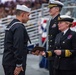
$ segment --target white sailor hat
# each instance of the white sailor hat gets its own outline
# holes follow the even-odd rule
[[[73,22],[74,19],[70,16],[66,15],[61,15],[58,19],[58,21],[64,21]]]
[[[17,5],[16,8],[16,10],[20,10],[23,11],[31,13],[29,12],[31,12],[31,8],[26,7],[28,6],[22,5]]]
[[[64,5],[62,2],[58,1],[52,1],[50,0],[49,3],[48,7],[50,8],[55,7],[61,7],[61,9]]]

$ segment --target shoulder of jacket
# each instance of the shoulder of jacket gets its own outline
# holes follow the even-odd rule
[[[76,35],[76,32],[71,30],[71,34],[74,35]]]
[[[15,22],[10,25],[10,26],[5,29],[7,30],[11,30],[9,29],[15,28],[24,27],[24,25],[20,22]]]

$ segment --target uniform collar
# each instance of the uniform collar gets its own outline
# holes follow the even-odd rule
[[[61,15],[59,14],[56,16],[52,17],[52,19],[55,19],[59,17]]]
[[[63,31],[63,34],[64,36],[69,29],[68,27],[67,29]]]
[[[21,22],[19,20],[15,18],[14,21],[16,21]]]

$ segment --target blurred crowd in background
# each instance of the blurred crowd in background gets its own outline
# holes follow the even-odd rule
[[[11,1],[7,1],[4,3],[0,2],[0,19],[6,17],[10,15],[14,15],[15,13],[15,8],[17,4],[23,4],[31,8],[32,8],[32,10],[38,9],[42,7],[40,6],[44,3],[48,3],[50,1],[48,0],[14,0],[16,1],[13,0]],[[68,5],[75,5],[76,3],[74,4],[75,3],[71,4]],[[66,1],[64,0],[58,0],[61,1]]]
[[[24,0],[18,0],[14,1],[8,1],[4,3],[0,3],[0,19],[8,16],[9,15],[14,15],[15,13],[15,8],[17,4],[23,4],[31,8],[33,9],[31,10],[34,10],[40,8],[41,8],[42,3],[48,3],[48,0],[26,0],[28,1]]]

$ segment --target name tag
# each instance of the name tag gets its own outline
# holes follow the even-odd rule
[[[53,24],[52,28],[55,28],[56,26],[56,24]]]

